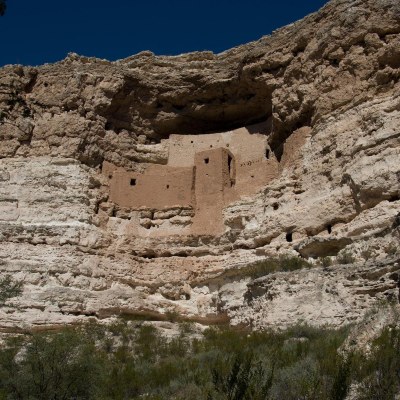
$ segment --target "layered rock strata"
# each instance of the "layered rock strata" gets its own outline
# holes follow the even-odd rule
[[[318,12],[259,40],[216,55],[206,51],[171,57],[159,57],[147,52],[114,62],[71,55],[59,63],[38,67],[6,66],[0,70],[0,271],[24,282],[24,293],[0,312],[0,326],[9,329],[78,322],[89,317],[104,319],[120,314],[149,315],[157,319],[171,312],[203,322],[226,321],[258,327],[281,327],[298,321],[337,326],[361,319],[368,310],[383,299],[398,301],[400,222],[400,8],[397,0],[333,0]],[[336,265],[270,275],[253,281],[237,273],[249,263],[281,254],[303,257],[317,265],[320,257],[331,257]],[[220,154],[221,167],[214,169],[211,182],[216,182],[215,173],[221,174],[221,185],[214,189],[197,179],[206,159],[204,144],[214,146],[211,154]],[[141,197],[133,193],[144,175],[166,186],[160,194],[151,189]],[[256,141],[260,146],[234,145],[237,131]],[[118,176],[127,177],[135,189],[123,192],[116,180]],[[168,183],[172,169],[189,171]],[[340,264],[349,253],[355,262]],[[241,164],[257,160],[261,161],[247,167]],[[229,157],[237,163],[231,170]],[[171,197],[165,197],[166,190],[172,189]]]

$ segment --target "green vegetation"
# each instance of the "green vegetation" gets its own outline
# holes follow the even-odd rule
[[[286,272],[293,271],[305,268],[310,268],[313,266],[304,259],[298,257],[283,256],[275,258],[270,258],[256,262],[247,266],[234,271],[231,273],[236,277],[249,277],[255,279],[270,274],[281,271]]]
[[[22,290],[22,282],[13,280],[9,275],[7,275],[1,279],[0,280],[0,307],[4,306],[7,300],[8,300],[21,294]]]
[[[348,250],[347,250],[340,252],[337,257],[337,263],[340,264],[351,264],[355,262],[355,258],[353,254]]]
[[[400,331],[394,328],[385,330],[372,347],[371,357],[367,361],[363,355],[352,354],[344,358],[338,350],[347,336],[347,330],[320,330],[301,325],[282,333],[237,331],[228,328],[208,329],[201,340],[192,335],[192,325],[183,323],[180,335],[173,339],[164,339],[151,325],[122,322],[106,328],[95,324],[49,333],[37,333],[8,339],[0,351],[0,399],[40,400],[69,399],[141,399],[161,400],[165,399],[244,400],[275,400],[284,398],[288,400],[345,399],[352,384],[357,383],[360,399],[392,399],[399,390],[400,380]]]
[[[372,248],[368,247],[366,247],[360,253],[362,258],[367,261],[374,257],[374,253],[375,254]]]
[[[362,375],[368,377],[362,381],[360,393],[361,400],[372,400],[376,399],[383,400],[391,400],[396,398],[400,392],[400,330],[393,327],[387,327],[382,333],[380,337],[373,343],[372,356],[362,367]]]
[[[331,267],[333,263],[331,258],[328,256],[324,256],[326,257],[321,257],[319,260],[319,264],[325,269]]]
[[[395,255],[399,250],[399,246],[392,242],[392,243],[389,244],[385,249],[386,254],[393,255]]]

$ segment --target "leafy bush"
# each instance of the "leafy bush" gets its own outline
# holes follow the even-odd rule
[[[213,328],[206,330],[202,340],[194,339],[187,327],[182,328],[176,337],[168,340],[160,335],[157,330],[147,324],[120,322],[108,327],[92,324],[82,327],[50,333],[39,333],[9,339],[0,351],[0,399],[21,400],[90,399],[154,399],[242,400],[309,399],[345,400],[351,384],[359,386],[361,399],[393,399],[400,387],[400,331],[394,328],[385,330],[372,346],[371,358],[365,360],[365,354],[354,354],[344,358],[338,351],[347,336],[347,330],[318,329],[307,326],[296,326],[284,332],[261,332],[239,331],[228,328]]]
[[[374,252],[369,246],[361,251],[361,255],[366,261],[370,259],[374,256]]]
[[[332,264],[332,259],[330,257],[326,256],[327,257],[321,257],[319,260],[320,265],[324,268],[327,268],[331,266]]]
[[[249,277],[254,279],[268,275],[277,272],[286,272],[293,271],[305,268],[310,268],[313,266],[302,258],[296,257],[283,256],[278,258],[270,258],[256,262],[238,270],[234,272],[235,277]]]
[[[363,367],[366,378],[362,380],[360,392],[360,400],[371,400],[375,399],[384,400],[391,400],[396,398],[400,391],[400,330],[397,328],[387,327],[382,333],[380,337],[373,343],[372,356]]]
[[[333,381],[330,394],[330,399],[335,400],[342,400],[346,399],[349,392],[351,381],[350,379],[351,375],[351,369],[353,365],[353,359],[351,354],[346,357],[337,357],[337,365],[333,377]]]
[[[211,393],[208,399],[221,398],[229,400],[265,400],[268,396],[273,382],[274,367],[268,374],[260,361],[254,362],[254,356],[250,353],[239,353],[232,356],[225,357],[219,360],[212,370],[212,379],[214,386],[214,397]]]
[[[352,253],[348,250],[342,252],[337,256],[337,260],[338,264],[351,264],[355,262],[355,258]]]
[[[319,399],[324,398],[324,392],[322,387],[322,380],[318,370],[319,366],[317,361],[311,357],[306,357],[280,370],[276,380],[274,383],[272,399],[277,400],[282,399],[282,394],[285,394],[285,399],[289,400],[306,399]]]
[[[37,334],[22,340],[15,340],[9,341],[6,348],[0,354],[0,379],[2,392],[7,394],[7,398],[14,399],[56,399],[93,398],[100,383],[98,379],[102,365],[101,360],[97,357],[93,342],[86,340],[85,335],[70,330],[66,330],[61,333],[56,333],[45,335]]]
[[[23,283],[19,281],[16,281],[8,275],[7,275],[1,279],[0,280],[0,307],[5,305],[6,301],[14,297],[15,297],[19,296],[22,292],[22,287]]]
[[[385,249],[386,254],[390,255],[394,255],[398,252],[399,248],[396,244],[392,242],[392,243],[389,244]]]

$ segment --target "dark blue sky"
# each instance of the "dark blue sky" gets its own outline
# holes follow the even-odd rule
[[[61,60],[70,52],[112,60],[126,57],[144,50],[150,50],[157,54],[170,55],[199,50],[210,50],[218,53],[234,46],[258,39],[275,29],[295,21],[327,4],[327,0],[282,0],[278,1],[258,0],[117,0],[110,1],[100,0],[7,0],[8,7],[6,15],[0,18],[0,34],[1,40],[0,65],[17,63],[27,65],[35,65]]]

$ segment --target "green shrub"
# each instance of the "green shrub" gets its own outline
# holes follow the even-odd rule
[[[328,268],[328,267],[332,266],[332,259],[330,257],[326,256],[327,257],[321,257],[319,260],[320,265],[324,268]]]
[[[165,317],[167,321],[172,322],[178,322],[182,321],[182,317],[175,311],[168,311],[165,313]]]
[[[361,251],[361,255],[363,259],[367,261],[373,257],[374,253],[374,252],[369,246]]]
[[[304,325],[295,326],[283,332],[238,330],[230,328],[212,328],[205,331],[203,340],[192,338],[191,330],[184,326],[176,337],[167,339],[161,336],[155,328],[147,324],[129,323],[123,321],[107,327],[91,324],[75,329],[67,329],[54,333],[41,333],[9,339],[0,350],[0,399],[21,400],[87,399],[92,400],[158,399],[239,400],[311,399],[344,400],[351,384],[359,386],[361,399],[393,399],[400,386],[400,330],[387,328],[373,344],[370,358],[365,360],[365,354],[359,353],[344,358],[339,351],[348,334],[347,330],[318,329]]]
[[[269,394],[272,385],[274,369],[267,373],[260,362],[255,362],[252,353],[239,353],[235,355],[226,357],[219,360],[212,369],[212,380],[214,387],[214,395],[209,394],[209,399],[220,398],[231,400],[265,400]]]
[[[351,381],[351,379],[352,355],[348,355],[347,358],[341,357],[337,357],[337,364],[333,378],[333,382],[330,393],[330,400],[345,400],[349,392]]]
[[[43,334],[36,334],[24,340],[16,341],[12,340],[7,343],[7,348],[0,353],[0,381],[1,389],[8,394],[9,399],[56,399],[93,398],[100,383],[98,379],[102,366],[101,360],[97,357],[93,342],[87,340],[82,332],[79,333],[71,330],[66,330],[61,333]]]
[[[337,260],[338,264],[351,264],[355,262],[355,258],[352,253],[348,250],[342,252],[337,256]]]
[[[298,257],[282,256],[278,258],[270,258],[256,262],[240,269],[241,270],[234,271],[234,277],[249,277],[254,279],[268,275],[277,272],[286,272],[293,271],[305,268],[310,268],[313,266],[305,260]]]
[[[320,399],[325,397],[322,385],[322,380],[318,368],[319,368],[317,360],[308,356],[280,370],[274,383],[272,390],[272,399],[277,400],[284,398],[288,400],[309,399]]]
[[[371,400],[375,399],[384,400],[394,399],[400,390],[400,331],[398,328],[387,327],[383,331],[379,338],[373,343],[372,355],[364,366],[364,374],[365,376],[360,385],[360,400]]]
[[[23,283],[20,281],[16,281],[8,275],[7,275],[1,279],[0,280],[0,307],[5,305],[6,301],[14,297],[15,297],[19,296],[22,292],[22,287]]]
[[[395,244],[396,243],[390,243],[385,249],[386,254],[391,255],[395,255],[400,247]]]

